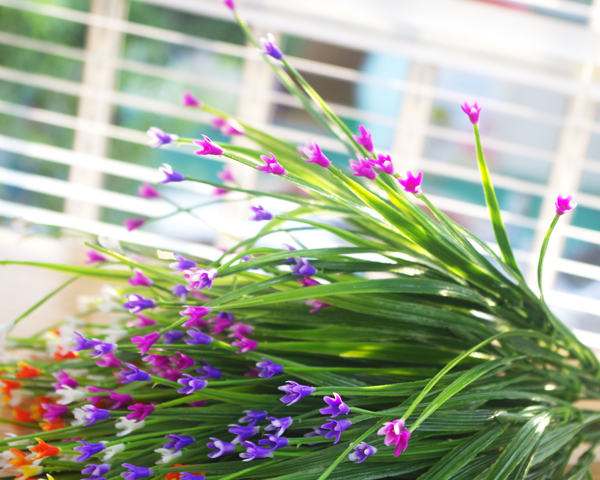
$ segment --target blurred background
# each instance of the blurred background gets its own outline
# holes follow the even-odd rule
[[[273,32],[288,57],[353,130],[362,122],[372,131],[377,149],[389,151],[398,170],[424,171],[424,187],[431,199],[449,215],[493,245],[493,238],[476,163],[471,126],[459,105],[465,100],[479,100],[484,147],[514,250],[530,283],[535,285],[537,256],[553,212],[557,193],[575,193],[579,207],[562,218],[549,247],[545,269],[545,293],[554,310],[588,345],[600,349],[600,29],[600,1],[550,0],[497,1],[449,0],[235,0],[257,37]],[[164,162],[193,177],[216,181],[223,163],[194,156],[190,148],[149,149],[145,132],[151,125],[187,138],[208,135],[216,141],[225,140],[203,112],[179,106],[182,92],[188,90],[204,101],[287,140],[303,145],[308,138],[318,141],[337,165],[348,165],[344,149],[299,108],[299,103],[279,86],[255,49],[248,47],[229,10],[218,0],[0,0],[0,259],[83,264],[85,258],[80,239],[56,238],[57,227],[67,227],[156,247],[207,256],[223,241],[208,225],[239,234],[248,215],[226,203],[197,210],[204,223],[182,214],[145,226],[141,231],[127,232],[121,225],[126,218],[164,216],[174,209],[166,202],[136,198],[139,183],[157,180],[156,168]],[[30,268],[9,266],[0,269],[1,323],[13,319],[67,278],[63,276]],[[91,294],[86,283],[77,283],[34,317],[37,322],[57,321],[74,309],[81,293]],[[186,207],[211,200],[212,189],[186,182],[163,188],[165,195]],[[247,187],[283,189],[284,183],[237,168],[238,180]],[[38,328],[28,321],[21,334]]]

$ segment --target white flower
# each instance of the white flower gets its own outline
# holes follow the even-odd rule
[[[123,251],[119,241],[116,237],[103,236],[99,236],[98,239],[99,244],[104,248],[111,251],[118,252],[122,253]]]
[[[116,343],[121,340],[121,339],[126,338],[129,336],[128,332],[124,329],[111,329],[113,328],[105,330],[106,337],[105,337],[104,341],[108,343]]]
[[[104,455],[102,459],[103,462],[108,460],[110,459],[115,455],[124,451],[125,451],[125,445],[123,444],[118,444],[108,447],[106,447],[104,451]]]
[[[106,314],[114,311],[118,312],[122,312],[122,298],[116,290],[108,285],[101,286],[101,297],[98,298],[98,308],[102,313]]]
[[[14,458],[14,454],[9,450],[7,450],[0,453],[0,469],[11,468],[13,467],[10,463],[9,465],[9,460],[11,460]]]
[[[12,446],[27,445],[29,442],[29,440],[19,440],[17,441],[7,443],[9,444],[7,445]],[[7,432],[6,435],[7,438],[13,438],[17,437],[17,435],[9,432]]]
[[[182,451],[173,452],[172,450],[164,448],[159,448],[153,451],[160,454],[162,458],[154,463],[157,465],[166,464],[171,464],[174,459],[182,455]]]
[[[59,462],[60,461],[67,462],[76,462],[76,459],[81,455],[77,454],[64,454],[58,457]]]
[[[61,389],[57,390],[56,393],[60,398],[57,402],[57,404],[62,405],[67,405],[75,402],[79,402],[85,399],[88,394],[87,390],[78,388],[74,389],[70,387],[64,385]]]
[[[119,437],[127,435],[132,432],[139,429],[143,428],[145,425],[145,419],[137,423],[135,419],[129,420],[125,417],[119,417],[119,419],[115,425],[116,429],[124,430],[115,435]]]
[[[33,393],[29,391],[21,389],[13,389],[10,393],[10,398],[8,402],[9,406],[14,408],[20,406],[24,402],[28,400],[33,397]]]
[[[86,414],[86,412],[81,408],[75,408],[73,411],[73,415],[75,418],[75,420],[71,421],[71,425],[73,426],[82,425],[86,422],[84,418]]]

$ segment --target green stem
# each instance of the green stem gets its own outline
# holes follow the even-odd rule
[[[539,292],[540,292],[540,299],[545,302],[543,294],[542,285],[543,262],[551,235],[560,218],[560,215],[555,215],[547,232],[544,239],[540,252],[537,271]]]

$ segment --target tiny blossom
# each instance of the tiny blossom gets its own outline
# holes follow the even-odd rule
[[[176,368],[182,370],[192,367],[196,364],[195,360],[184,354],[176,351],[175,356],[168,357],[169,361],[173,363]]]
[[[52,374],[58,382],[52,384],[57,390],[67,386],[71,388],[74,388],[78,386],[78,381],[72,378],[63,370],[59,370],[59,371]]]
[[[318,144],[313,141],[309,141],[305,147],[300,147],[300,153],[304,154],[307,158],[302,157],[302,159],[306,161],[311,163],[315,163],[323,168],[327,168],[331,165],[331,161],[323,154]]]
[[[225,182],[230,181],[228,182],[233,182],[235,181],[232,170],[229,166],[225,166],[222,171],[217,174],[218,178]]]
[[[211,334],[215,335],[220,333],[227,328],[233,325],[234,317],[233,313],[223,312],[219,312],[217,317],[207,320],[215,325],[211,327]]]
[[[293,275],[298,276],[311,276],[316,274],[317,272],[316,268],[313,267],[306,258],[302,257],[295,257],[296,264],[291,266],[291,270]]]
[[[151,468],[142,467],[138,467],[128,463],[123,463],[122,466],[130,470],[127,472],[121,473],[121,476],[126,480],[139,480],[137,479],[148,477],[153,475],[153,472]]]
[[[223,376],[221,370],[211,366],[209,363],[204,360],[200,360],[205,364],[197,368],[196,371],[202,374],[198,378],[206,380],[209,379],[219,379]]]
[[[326,415],[331,415],[332,417],[336,417],[341,414],[345,415],[349,413],[349,409],[348,405],[344,403],[340,396],[337,393],[333,392],[333,397],[326,396],[322,399],[330,406],[319,410],[321,414]]]
[[[216,116],[212,118],[211,121],[212,124],[215,129],[219,130],[224,126],[225,122],[226,122],[224,118],[217,116]]]
[[[158,374],[159,377],[166,379],[170,381],[176,381],[180,379],[182,377],[183,373],[176,369],[168,368],[163,371],[159,373]]]
[[[124,379],[121,383],[130,383],[134,381],[151,381],[151,376],[147,373],[141,370],[130,363],[126,363],[126,366],[132,371],[128,372],[120,372]]]
[[[330,419],[320,427],[323,431],[329,430],[325,435],[325,439],[335,439],[333,443],[337,444],[343,431],[344,431],[352,425],[352,421],[344,419],[338,420]]]
[[[138,348],[140,352],[140,355],[146,355],[148,351],[152,346],[160,337],[160,333],[156,331],[143,336],[136,336],[131,338],[132,343],[136,344],[136,348]]]
[[[260,43],[262,46],[262,50],[258,49],[257,50],[260,54],[268,55],[280,61],[283,57],[283,54],[277,45],[274,37],[270,32],[266,38],[260,38]]]
[[[178,284],[174,286],[173,286],[171,290],[172,294],[180,298],[180,302],[184,302],[186,299],[189,293],[187,289],[184,285]]]
[[[116,358],[113,353],[103,354],[99,359],[96,359],[96,365],[100,367],[107,368],[107,367],[118,368],[122,365],[123,362]]]
[[[134,275],[128,281],[129,285],[134,286],[142,286],[149,287],[153,285],[153,280],[143,274],[139,269],[134,269]]]
[[[377,152],[376,159],[372,159],[368,158],[367,160],[371,166],[381,172],[386,173],[390,175],[394,175],[395,173],[394,165],[393,165],[391,157],[389,153],[383,154]]]
[[[369,445],[364,442],[362,442],[357,445],[353,449],[356,450],[348,455],[349,460],[353,462],[360,463],[364,462],[368,457],[374,455],[378,450],[374,447]]]
[[[403,186],[405,191],[417,195],[421,193],[421,186],[423,175],[421,171],[415,177],[409,170],[406,174],[406,179],[398,178],[398,182]]]
[[[87,387],[88,391],[92,393],[107,393],[111,392],[111,390],[99,388],[91,385]],[[97,395],[95,396],[88,396],[87,399],[90,402],[95,405],[96,404],[106,399],[106,397],[101,395]]]
[[[161,147],[163,145],[168,144],[174,141],[177,141],[179,137],[177,135],[166,133],[160,129],[156,127],[152,127],[147,130],[147,135],[152,139],[148,142],[148,146],[155,148]]]
[[[175,453],[186,447],[196,442],[194,438],[190,436],[183,436],[175,434],[169,434],[164,437],[171,440],[163,446],[165,447],[163,448],[173,450]]]
[[[182,94],[181,102],[182,106],[189,107],[200,107],[201,103],[191,92],[187,91]]]
[[[183,332],[175,330],[171,330],[173,331],[169,331],[162,335],[163,340],[163,344],[164,344],[168,345],[180,340],[183,338],[184,334]]]
[[[147,183],[144,183],[138,187],[138,196],[142,198],[152,199],[153,198],[160,198],[160,194],[151,184]]]
[[[68,406],[45,404],[47,403],[42,403],[42,408],[47,411],[42,415],[45,419],[51,422],[55,422],[56,420],[69,412]]]
[[[85,399],[87,394],[85,390],[75,389],[65,386],[61,389],[56,391],[56,393],[60,398],[56,403],[60,405],[66,405],[79,402]]]
[[[350,170],[354,172],[354,176],[365,177],[373,181],[377,176],[377,172],[374,171],[371,165],[368,161],[363,158],[359,158],[358,162],[352,159],[349,160],[350,166],[349,165]]]
[[[86,338],[78,332],[74,331],[74,336],[72,339],[76,346],[75,351],[80,351],[93,349],[94,345],[94,341]]]
[[[93,250],[88,250],[86,253],[87,259],[85,263],[88,264],[104,262],[108,261],[106,257],[105,257],[95,250],[91,249]]]
[[[143,310],[156,307],[156,302],[152,299],[146,299],[137,294],[123,295],[128,301],[123,304],[123,307],[129,310],[129,313],[136,314]]]
[[[254,426],[260,421],[266,418],[268,414],[266,411],[256,411],[244,410],[245,416],[240,418],[238,421],[241,423],[248,423],[248,426]]]
[[[188,406],[189,405],[193,407],[202,407],[207,405],[208,401],[206,400],[196,400],[198,401],[188,402]]]
[[[291,417],[285,417],[279,419],[275,417],[266,417],[272,423],[265,427],[265,431],[275,431],[274,436],[280,436],[292,425],[293,421]]]
[[[231,119],[226,119],[221,128],[221,133],[227,136],[238,135],[245,135],[245,130],[241,124],[234,119],[230,118]]]
[[[316,390],[314,387],[301,385],[294,381],[286,381],[287,385],[281,386],[277,388],[286,394],[279,400],[281,401],[289,406],[297,402],[302,398],[306,396],[312,395]]]
[[[188,290],[196,290],[200,291],[206,288],[209,290],[211,289],[213,282],[219,272],[215,269],[193,269],[185,272],[184,277],[188,283]]]
[[[232,342],[232,345],[240,349],[235,352],[238,353],[245,353],[249,351],[257,349],[258,345],[257,341],[252,340],[238,334],[234,334],[238,339]]]
[[[145,356],[141,359],[146,363],[155,367],[161,368],[167,366],[170,361],[168,355],[150,354]]]
[[[33,458],[36,460],[41,459],[47,457],[59,455],[62,451],[62,449],[52,445],[48,444],[43,440],[39,438],[36,438],[38,445],[36,446],[29,446],[28,449],[34,454],[38,454]]]
[[[163,164],[158,170],[161,176],[157,183],[161,184],[165,184],[173,182],[181,182],[185,180],[185,176],[178,172],[173,170],[171,166],[167,164]]]
[[[225,454],[233,453],[235,450],[235,445],[231,443],[225,442],[213,437],[210,437],[211,442],[207,442],[207,447],[210,449],[216,450],[208,453],[208,457],[212,459],[217,458]]]
[[[235,333],[227,336],[231,337],[238,336],[243,336],[252,335],[254,331],[254,327],[248,325],[241,322],[236,322],[227,329]]]
[[[126,449],[125,445],[121,443],[121,444],[114,445],[112,446],[106,447],[104,455],[101,461],[105,461],[109,460],[117,454],[122,452],[126,450]]]
[[[103,451],[105,447],[104,443],[90,443],[83,441],[78,441],[76,442],[84,445],[73,447],[75,448],[72,449],[82,454],[76,460],[76,462],[82,462],[87,461],[90,457],[99,453]]]
[[[310,313],[314,313],[325,307],[331,306],[330,304],[316,300],[308,300],[304,303],[313,308],[308,312]]]
[[[211,344],[213,340],[212,337],[202,332],[198,328],[194,328],[190,330],[186,330],[186,333],[193,339],[184,339],[184,342],[189,345],[206,345]]]
[[[573,195],[563,196],[559,194],[555,203],[556,211],[556,215],[562,216],[568,211],[574,209],[577,205],[577,203],[573,202]]]
[[[129,420],[125,417],[119,417],[118,421],[114,424],[116,429],[123,430],[115,435],[118,437],[125,436],[137,430],[141,429],[146,425],[144,420],[139,421],[135,420]]]
[[[318,281],[313,279],[310,276],[306,275],[304,277],[297,280],[303,287],[317,286],[322,284]]]
[[[253,205],[249,208],[254,212],[254,216],[250,218],[250,220],[255,221],[271,220],[273,218],[273,214],[264,209],[265,208],[259,205],[255,206]]]
[[[231,10],[235,10],[235,5],[234,0],[223,0],[223,4]]]
[[[393,456],[397,457],[406,450],[411,434],[410,430],[404,428],[405,423],[401,418],[390,422],[385,422],[381,428],[377,431],[377,435],[385,435],[384,442],[385,446],[397,445]]]
[[[165,448],[158,448],[153,451],[161,455],[161,459],[155,462],[156,465],[166,464],[171,465],[175,459],[181,456],[183,452],[175,452]]]
[[[92,405],[86,405],[80,408],[84,413],[82,420],[85,422],[84,426],[89,426],[95,423],[100,420],[104,420],[109,418],[109,411],[104,409],[99,409]]]
[[[236,424],[230,424],[228,431],[232,434],[237,436],[230,443],[236,444],[240,443],[253,436],[259,433],[261,427],[248,425],[249,426],[243,426]]]
[[[150,326],[155,325],[158,323],[157,321],[148,317],[139,314],[135,317],[139,320],[130,325],[128,323],[128,326],[132,326],[138,328],[142,328]]]
[[[257,362],[256,365],[259,370],[258,376],[261,378],[269,379],[273,377],[274,375],[282,373],[284,369],[283,365],[277,364],[268,359],[263,357],[261,362]]]
[[[177,253],[173,253],[174,257],[177,261],[169,265],[169,268],[176,270],[179,273],[196,267],[197,263],[191,260],[186,259],[181,255]]]
[[[280,448],[286,447],[289,445],[289,441],[287,438],[274,435],[270,434],[265,435],[268,438],[259,440],[258,444],[265,446],[268,450],[272,452]]]
[[[373,152],[374,146],[372,140],[372,134],[362,123],[359,127],[360,135],[353,135],[353,137],[357,143],[363,146],[368,152]]]
[[[152,405],[147,405],[139,403],[132,405],[128,406],[127,409],[132,411],[131,413],[127,414],[125,418],[128,420],[135,420],[138,422],[145,420],[146,417],[155,411],[155,407]]]
[[[127,219],[124,221],[124,225],[127,229],[128,231],[132,231],[142,226],[146,221],[146,219],[142,218],[130,218],[132,219]]]
[[[242,452],[239,456],[245,460],[242,461],[249,461],[262,458],[273,458],[273,452],[263,447],[258,446],[252,442],[248,441],[244,441],[241,445],[247,449],[246,452]]]
[[[290,264],[294,263],[295,259],[296,258],[292,257],[283,260],[282,263],[289,264]],[[283,244],[284,247],[289,251],[295,251],[296,249],[296,248],[287,244]]]
[[[463,105],[460,106],[464,113],[468,115],[470,121],[473,125],[477,125],[479,123],[479,119],[481,107],[479,107],[477,101],[471,106],[466,100]]]
[[[84,475],[89,475],[91,479],[99,479],[104,476],[110,471],[111,467],[109,464],[89,464],[80,472]]]
[[[109,410],[115,410],[126,404],[131,402],[132,400],[132,396],[128,394],[123,394],[111,391],[109,395],[109,399],[114,402],[115,402],[113,406],[109,408],[111,409]]]
[[[106,354],[116,351],[117,345],[113,343],[101,341],[97,339],[93,339],[93,350],[90,354],[94,354],[92,358],[96,359],[101,357]]]
[[[221,147],[213,142],[210,138],[205,135],[202,135],[204,139],[202,140],[193,140],[193,143],[202,149],[194,152],[194,153],[198,155],[215,155],[220,156],[225,151]]]
[[[283,166],[279,164],[274,154],[269,152],[269,156],[263,155],[260,156],[261,160],[265,161],[265,165],[258,165],[257,169],[263,172],[278,175],[285,175],[288,173]]]
[[[184,305],[185,309],[180,311],[179,314],[182,316],[187,316],[191,317],[182,325],[188,327],[208,327],[208,322],[202,318],[212,312],[212,308],[209,307]]]
[[[197,390],[202,389],[206,387],[208,383],[204,380],[198,377],[194,377],[188,374],[182,375],[187,378],[181,378],[176,381],[184,387],[176,391],[179,393],[188,395],[193,393]]]

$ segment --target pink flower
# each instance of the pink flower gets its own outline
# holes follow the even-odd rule
[[[241,124],[234,119],[230,118],[225,120],[220,128],[222,134],[227,136],[238,135],[245,135],[245,130]]]
[[[191,107],[200,107],[201,103],[193,94],[188,91],[187,91],[183,93],[182,98],[182,106]]]
[[[479,123],[479,119],[481,107],[479,107],[477,101],[471,106],[466,100],[463,105],[460,106],[464,113],[468,115],[470,121],[473,125],[477,125]]]
[[[183,324],[186,327],[208,327],[208,322],[202,318],[212,312],[212,308],[208,307],[200,306],[194,306],[184,305],[185,309],[178,313],[182,316],[187,316],[191,317]]]
[[[373,180],[377,177],[377,173],[373,169],[371,165],[368,161],[364,159],[359,157],[359,162],[352,159],[349,160],[350,166],[350,170],[354,172],[354,176],[360,176],[365,177],[371,180]]]
[[[240,349],[235,353],[245,353],[251,350],[257,349],[258,344],[256,341],[252,340],[240,335],[235,334],[238,339],[232,342],[232,346],[238,347]]]
[[[211,119],[211,123],[215,129],[220,130],[225,124],[225,119],[221,117],[216,116]]]
[[[134,269],[134,276],[129,279],[128,280],[129,285],[134,286],[140,286],[151,287],[153,284],[153,280],[146,276],[138,269]]]
[[[160,194],[159,193],[153,186],[148,183],[144,183],[138,187],[138,196],[142,197],[143,198],[160,198]]]
[[[556,211],[556,215],[560,216],[573,209],[577,206],[577,203],[573,202],[573,195],[563,196],[559,194],[555,203]]]
[[[398,178],[398,182],[403,186],[405,191],[417,195],[421,193],[421,184],[423,175],[420,171],[415,177],[409,170],[406,174],[406,179]]]
[[[126,230],[130,231],[134,230],[142,226],[146,221],[146,219],[142,218],[134,218],[130,219],[126,219],[124,222],[124,226],[128,229]]]
[[[262,165],[257,166],[257,169],[263,172],[278,175],[284,175],[288,173],[283,166],[279,164],[274,154],[270,153],[269,152],[269,156],[261,155],[260,158],[264,161],[266,165],[262,166]]]
[[[406,450],[411,434],[410,430],[404,428],[405,424],[401,418],[393,421],[384,423],[382,427],[378,430],[377,435],[385,435],[384,444],[387,446],[396,445],[394,456],[397,457]]]
[[[234,337],[252,335],[254,331],[253,327],[240,322],[236,322],[227,329],[235,333],[228,335],[230,337]]]
[[[224,5],[230,9],[231,11],[235,10],[235,7],[234,0],[223,0]]]
[[[108,261],[106,257],[105,257],[95,250],[91,249],[93,250],[88,250],[86,253],[87,259],[85,263],[88,264],[104,262]]]
[[[184,277],[188,283],[188,290],[203,290],[204,288],[211,289],[213,282],[219,272],[215,269],[203,269],[195,268],[189,270],[184,273]]]
[[[319,281],[312,279],[310,276],[306,275],[304,277],[297,280],[304,287],[314,286],[321,285]]]
[[[123,362],[116,358],[112,352],[110,353],[104,354],[101,358],[96,360],[97,366],[102,367],[106,367],[117,368],[122,366]]]
[[[193,140],[194,144],[201,147],[201,150],[193,152],[198,155],[215,155],[220,156],[224,151],[220,146],[212,142],[210,138],[205,135],[202,135],[205,140]]]
[[[368,152],[373,152],[374,147],[371,136],[373,135],[371,133],[362,123],[359,127],[360,135],[353,135],[353,137],[357,143],[363,146]]]
[[[313,141],[309,141],[306,146],[300,149],[300,152],[304,154],[308,158],[301,158],[304,160],[311,163],[315,163],[323,168],[327,168],[331,165],[331,161],[323,154],[318,144]]]
[[[307,306],[314,307],[308,312],[310,313],[314,313],[325,307],[331,306],[330,304],[316,300],[308,300],[305,302]]]
[[[138,328],[143,328],[145,327],[154,325],[158,323],[156,320],[150,318],[139,314],[135,316],[138,320],[133,322],[131,325],[128,324],[128,326],[131,326]]]
[[[160,334],[155,331],[155,332],[148,334],[144,336],[136,336],[131,338],[132,343],[136,344],[136,348],[140,349],[140,355],[146,355],[151,346],[160,338]]]
[[[376,159],[367,159],[367,160],[371,166],[381,172],[386,173],[393,176],[395,172],[393,163],[392,162],[391,157],[388,152],[385,155],[381,153],[377,153]]]
[[[230,181],[230,182],[234,182],[235,181],[232,170],[229,166],[225,166],[222,171],[217,174],[218,178],[225,182]]]

